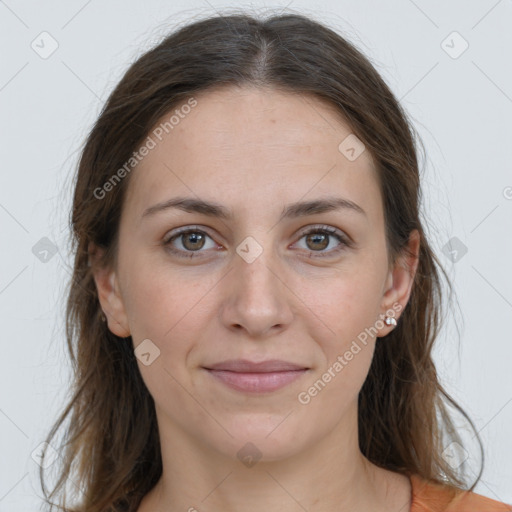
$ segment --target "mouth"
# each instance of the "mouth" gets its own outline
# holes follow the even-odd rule
[[[258,363],[245,360],[230,360],[203,368],[218,381],[229,387],[238,391],[252,393],[263,393],[275,391],[288,385],[308,372],[309,368],[289,362],[278,360],[271,360]]]

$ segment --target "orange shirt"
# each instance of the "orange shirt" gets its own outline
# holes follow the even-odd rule
[[[434,483],[424,479],[418,475],[413,475],[410,477],[412,489],[412,500],[410,512],[512,512],[512,506],[504,503],[472,492],[464,491],[450,487]]]

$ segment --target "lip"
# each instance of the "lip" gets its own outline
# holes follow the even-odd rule
[[[308,367],[282,360],[275,359],[263,361],[259,363],[244,359],[231,359],[204,367],[209,370],[220,370],[244,373],[259,373],[280,372],[302,370],[309,369]]]
[[[270,360],[257,363],[246,360],[229,360],[204,368],[212,376],[227,386],[238,391],[252,393],[263,393],[275,391],[284,387],[304,375],[310,369],[303,366],[280,360]]]

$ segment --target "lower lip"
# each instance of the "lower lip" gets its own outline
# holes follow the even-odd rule
[[[307,369],[301,370],[261,373],[244,373],[221,370],[211,370],[206,370],[213,376],[218,379],[229,387],[236,390],[246,392],[261,393],[274,391],[284,387],[297,379],[306,373]]]

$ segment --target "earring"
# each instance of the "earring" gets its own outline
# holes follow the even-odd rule
[[[385,320],[385,324],[387,325],[391,325],[396,326],[397,324],[397,322],[395,318],[393,317],[386,316]]]

